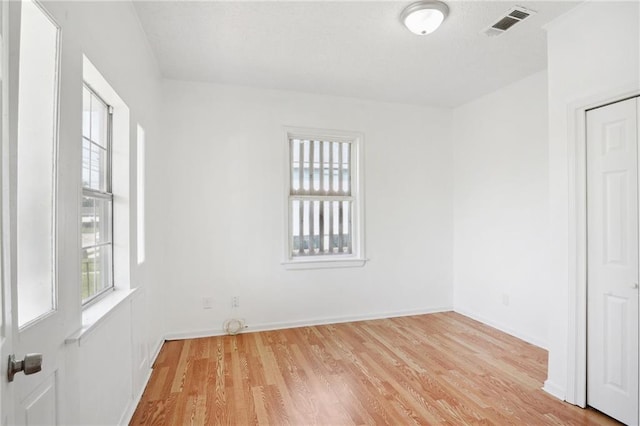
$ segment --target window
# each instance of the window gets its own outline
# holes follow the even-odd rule
[[[52,311],[56,309],[57,295],[56,270],[57,266],[56,239],[57,168],[56,157],[58,141],[58,128],[59,46],[60,29],[46,12],[35,1],[22,1],[21,22],[16,27],[20,30],[18,63],[17,150],[10,157],[15,156],[15,174],[16,188],[15,201],[11,195],[11,203],[16,222],[16,269],[18,309],[18,327],[25,327]]]
[[[361,152],[362,136],[354,133],[321,131],[302,129],[287,130],[288,172],[287,196],[288,200],[288,237],[286,265],[295,267],[353,266],[362,266],[364,259],[361,169]]]
[[[138,264],[144,263],[146,254],[146,238],[145,233],[146,229],[145,212],[145,188],[146,184],[145,179],[145,133],[143,128],[139,125],[137,127],[137,260]]]
[[[82,283],[81,288],[83,305],[113,287],[113,205],[111,162],[112,109],[86,84],[83,88],[82,171],[81,238],[81,248],[82,254],[81,269]]]

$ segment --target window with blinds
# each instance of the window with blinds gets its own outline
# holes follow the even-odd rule
[[[357,213],[359,209],[358,143],[360,138],[356,136],[323,136],[315,132],[309,135],[288,133],[289,172],[288,205],[289,213],[289,233],[288,256],[289,260],[315,260],[343,258],[350,258],[360,255],[360,243],[358,239],[359,217]]]

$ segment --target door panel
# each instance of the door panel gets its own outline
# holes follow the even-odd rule
[[[616,296],[607,294],[604,298],[604,343],[604,363],[605,367],[604,376],[604,384],[622,393],[627,393],[629,389],[629,381],[625,371],[627,350],[626,343],[628,332],[627,321],[629,300]]]
[[[48,379],[41,383],[23,400],[19,411],[22,416],[21,423],[27,426],[34,425],[53,425],[58,424],[57,414],[56,375],[51,375]]]
[[[588,268],[587,272],[588,290],[588,332],[587,404],[627,424],[638,424],[638,256],[638,153],[637,130],[637,99],[630,99],[587,112],[587,200]]]
[[[628,183],[629,179],[629,171],[623,171],[603,172],[604,233],[603,250],[604,250],[603,261],[605,265],[611,265],[626,266],[628,262],[627,232],[628,220],[625,216],[627,212],[625,207]]]

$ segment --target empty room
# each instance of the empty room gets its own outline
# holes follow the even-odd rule
[[[477,0],[371,1],[3,0],[0,9],[1,102],[0,245],[0,425],[299,425],[512,424],[525,425],[639,424],[639,277],[640,1],[491,1]]]

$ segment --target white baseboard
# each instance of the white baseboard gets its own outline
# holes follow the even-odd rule
[[[246,332],[255,332],[276,330],[311,326],[332,324],[389,318],[428,314],[432,313],[452,311],[452,307],[438,307],[436,308],[426,308],[403,311],[384,312],[380,313],[350,316],[326,318],[312,319],[296,321],[255,324],[248,323]],[[173,332],[165,334],[165,340],[179,340],[184,339],[217,336],[227,334],[223,329],[202,329],[201,330],[189,331]]]
[[[164,338],[160,338],[157,343],[155,349],[151,352],[150,363],[149,365],[151,370],[161,350],[165,340],[167,340],[166,337]]]
[[[565,400],[565,390],[564,388],[549,380],[546,380],[542,389],[549,394],[563,401]]]
[[[492,320],[490,320],[465,309],[454,308],[455,312],[468,317],[506,333],[543,349],[547,350],[547,343],[541,340],[520,332],[508,326]]]
[[[199,329],[201,330],[192,331],[172,332],[165,334],[165,340],[168,341],[189,339],[198,338],[220,336],[227,334],[221,329]]]

